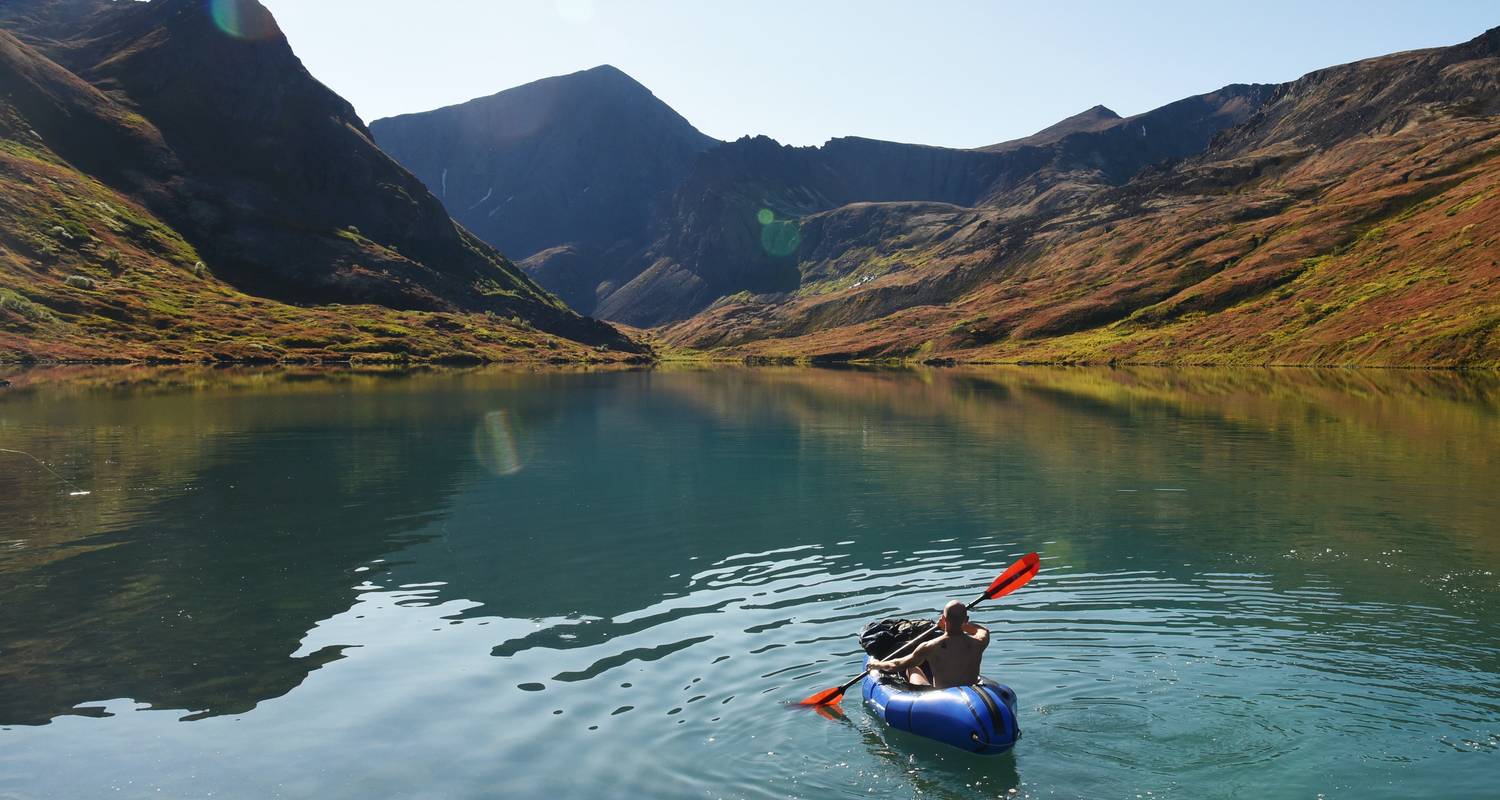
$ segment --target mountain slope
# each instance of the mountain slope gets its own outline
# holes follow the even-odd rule
[[[933,202],[959,211],[966,208],[999,208],[1009,215],[1066,209],[1098,189],[1121,184],[1150,164],[1200,152],[1215,133],[1248,117],[1269,92],[1269,86],[1230,86],[1213,93],[1189,98],[1126,120],[1109,120],[1106,113],[1087,112],[1027,139],[994,150],[961,150],[852,138],[833,139],[822,147],[788,148],[762,136],[727,144],[701,156],[659,220],[652,245],[642,256],[637,276],[605,297],[596,308],[599,316],[645,327],[683,319],[726,297],[743,292],[762,294],[816,290],[808,275],[858,279],[874,273],[837,275],[833,262],[850,262],[881,240],[878,232],[911,212],[928,226]],[[804,236],[804,228],[832,233],[815,218],[851,204],[887,203],[878,214],[868,208],[839,216],[838,235]],[[862,231],[853,223],[878,217],[879,227]]]
[[[542,333],[523,321],[480,314],[401,311],[374,305],[305,307],[248,295],[216,276],[197,249],[147,207],[85,174],[51,149],[48,142],[87,134],[87,144],[147,168],[150,156],[171,160],[142,119],[7,34],[0,31],[0,361],[25,359],[234,360],[245,361],[414,358],[459,360],[604,360],[622,357]],[[56,137],[41,134],[63,119]]]
[[[825,291],[731,299],[665,332],[668,342],[694,347],[728,347],[737,354],[823,358],[910,357],[974,360],[1153,361],[1252,363],[1500,364],[1500,53],[1500,31],[1492,31],[1462,46],[1394,55],[1321,71],[1270,91],[1258,111],[1219,135],[1203,154],[1178,164],[1156,167],[1119,186],[1097,188],[1061,208],[1030,208],[1019,214],[988,209],[944,221],[950,235],[904,248],[886,239],[886,264],[857,286],[830,284]]]
[[[613,67],[603,66],[571,75],[549,78],[456,106],[376,121],[370,127],[380,145],[410,169],[444,200],[456,218],[488,242],[522,259],[550,250],[533,271],[537,278],[579,311],[593,312],[596,284],[610,277],[608,266],[634,254],[644,243],[653,210],[686,174],[696,155],[718,143],[700,132],[641,85]]]
[[[19,0],[6,6],[0,21],[20,38],[5,37],[0,79],[22,146],[45,161],[48,155],[149,216],[206,262],[213,275],[240,292],[286,303],[360,303],[413,312],[491,312],[592,344],[632,348],[615,330],[571,313],[496,251],[453,223],[440,203],[413,176],[377,148],[350,106],[307,74],[266,10],[250,0],[236,0],[237,20],[256,26],[233,35],[219,28],[207,5],[191,0],[116,3],[84,0]]]

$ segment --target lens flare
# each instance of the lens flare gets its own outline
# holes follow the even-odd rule
[[[214,23],[222,32],[237,39],[252,40],[268,39],[278,35],[278,29],[271,13],[256,0],[209,0],[209,10]]]
[[[761,208],[755,216],[761,227],[761,246],[767,253],[775,257],[784,257],[794,254],[800,244],[800,228],[795,222],[784,220],[777,220],[774,212],[768,208]]]
[[[791,255],[796,252],[800,243],[800,228],[795,222],[780,220],[764,225],[761,232],[761,243],[764,250],[769,254],[776,257],[783,257]]]
[[[511,424],[509,412],[499,409],[487,414],[476,428],[474,438],[475,457],[485,468],[496,475],[505,476],[513,475],[521,471],[524,465]]]

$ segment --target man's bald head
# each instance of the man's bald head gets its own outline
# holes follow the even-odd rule
[[[961,631],[968,618],[967,606],[958,600],[950,600],[943,608],[943,619],[945,623],[945,630],[952,631]]]

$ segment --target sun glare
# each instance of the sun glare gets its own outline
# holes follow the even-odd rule
[[[237,39],[256,40],[271,38],[277,34],[278,28],[270,12],[254,0],[209,0],[211,15],[214,22],[221,31]]]

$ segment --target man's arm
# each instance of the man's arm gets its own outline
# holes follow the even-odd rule
[[[966,623],[964,627],[964,632],[977,640],[983,645],[987,645],[990,639],[990,632],[986,627],[972,623]]]
[[[920,664],[928,659],[937,645],[937,639],[917,647],[913,652],[899,659],[886,661],[880,660],[871,660],[868,665],[870,669],[887,672],[903,671],[915,665]]]

